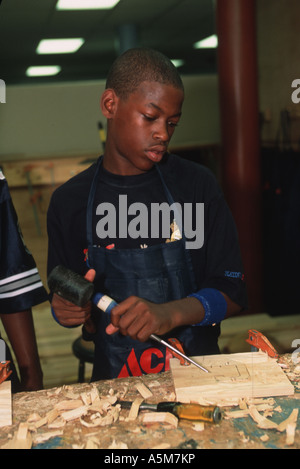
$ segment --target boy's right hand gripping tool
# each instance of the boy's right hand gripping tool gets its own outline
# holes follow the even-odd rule
[[[94,293],[94,285],[79,274],[61,265],[58,265],[53,269],[48,278],[48,285],[51,291],[74,304],[81,307],[91,300],[98,308],[107,313],[109,313],[117,304],[115,301],[106,295],[99,293]],[[209,371],[187,356],[179,350],[156,335],[152,334],[151,333],[150,338],[160,343],[172,351],[203,371],[207,372]]]

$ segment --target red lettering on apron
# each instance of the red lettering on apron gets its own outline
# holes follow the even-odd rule
[[[132,349],[127,359],[127,364],[129,369],[132,374],[132,376],[142,376],[142,372],[139,365],[134,349]],[[124,377],[129,377],[128,368],[127,370],[126,362],[122,367],[121,371],[118,376],[119,378]]]
[[[159,358],[163,358],[163,354],[160,349],[153,348],[149,348],[143,352],[140,358],[140,364],[144,372],[148,374],[153,373],[153,374],[158,373],[162,370],[164,365],[163,361],[157,365],[158,366],[152,368],[151,366],[152,360],[152,354],[156,355]]]
[[[123,378],[128,377],[130,376],[128,371],[127,366],[125,363],[122,368],[120,374],[119,372],[118,378]]]
[[[152,356],[154,355],[158,358],[164,359],[164,355],[162,351],[156,348],[151,348],[144,350],[140,358],[140,363],[139,363],[135,353],[134,349],[132,349],[127,359],[127,361],[123,366],[117,378],[121,378],[133,376],[142,376],[143,372],[147,374],[155,374],[161,372],[165,365],[165,371],[168,371],[170,368],[170,358],[174,358],[172,354],[168,349],[166,350],[165,363],[163,360],[154,367],[152,367]]]

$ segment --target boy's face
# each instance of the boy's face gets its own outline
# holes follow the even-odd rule
[[[112,90],[107,90],[106,96],[110,96],[110,113],[105,112],[108,119],[108,131],[106,148],[104,158],[104,166],[107,170],[116,174],[127,175],[141,174],[151,169],[155,163],[159,162],[167,150],[168,145],[181,116],[181,110],[184,96],[181,90],[169,85],[165,85],[155,82],[144,82],[125,100],[119,99]]]

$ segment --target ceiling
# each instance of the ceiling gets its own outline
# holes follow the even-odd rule
[[[121,0],[112,10],[76,11],[56,11],[56,0],[4,0],[0,1],[0,77],[7,85],[79,81],[105,79],[110,65],[120,52],[120,29],[129,24],[136,31],[138,39],[137,46],[150,47],[161,51],[171,59],[183,59],[186,63],[178,69],[182,75],[215,73],[216,69],[216,49],[193,50],[193,43],[215,33],[214,0]],[[41,39],[52,38],[68,38],[81,37],[85,39],[83,46],[74,54],[37,55],[35,51]],[[61,72],[54,77],[32,78],[26,77],[25,72],[28,67],[35,65],[61,65]]]

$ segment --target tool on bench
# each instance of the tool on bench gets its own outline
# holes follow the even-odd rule
[[[248,339],[245,341],[251,345],[251,349],[252,351],[256,351],[260,350],[266,353],[271,357],[274,358],[278,358],[279,354],[266,337],[261,333],[254,329],[252,329],[248,331],[249,335]]]
[[[180,419],[183,419],[195,421],[203,421],[213,423],[219,423],[222,419],[222,414],[220,408],[212,405],[206,406],[195,404],[175,402],[169,402],[161,402],[157,404],[150,404],[144,403],[140,404],[139,409],[141,411],[146,410],[150,410],[156,412],[167,412],[171,413]],[[116,402],[116,404],[120,404],[122,408],[126,409],[130,409],[133,403],[129,401],[120,401],[122,400]]]
[[[10,368],[10,361],[6,361],[4,362],[0,362],[0,384],[4,382],[12,373],[12,371]]]
[[[109,297],[100,293],[94,294],[94,288],[93,284],[75,272],[61,265],[58,265],[53,269],[48,278],[48,285],[51,291],[76,305],[81,307],[91,300],[98,308],[107,313],[110,313],[111,309],[118,304]],[[160,343],[189,362],[203,371],[208,372],[205,368],[200,365],[173,346],[156,335],[152,334],[151,333],[150,338]]]

